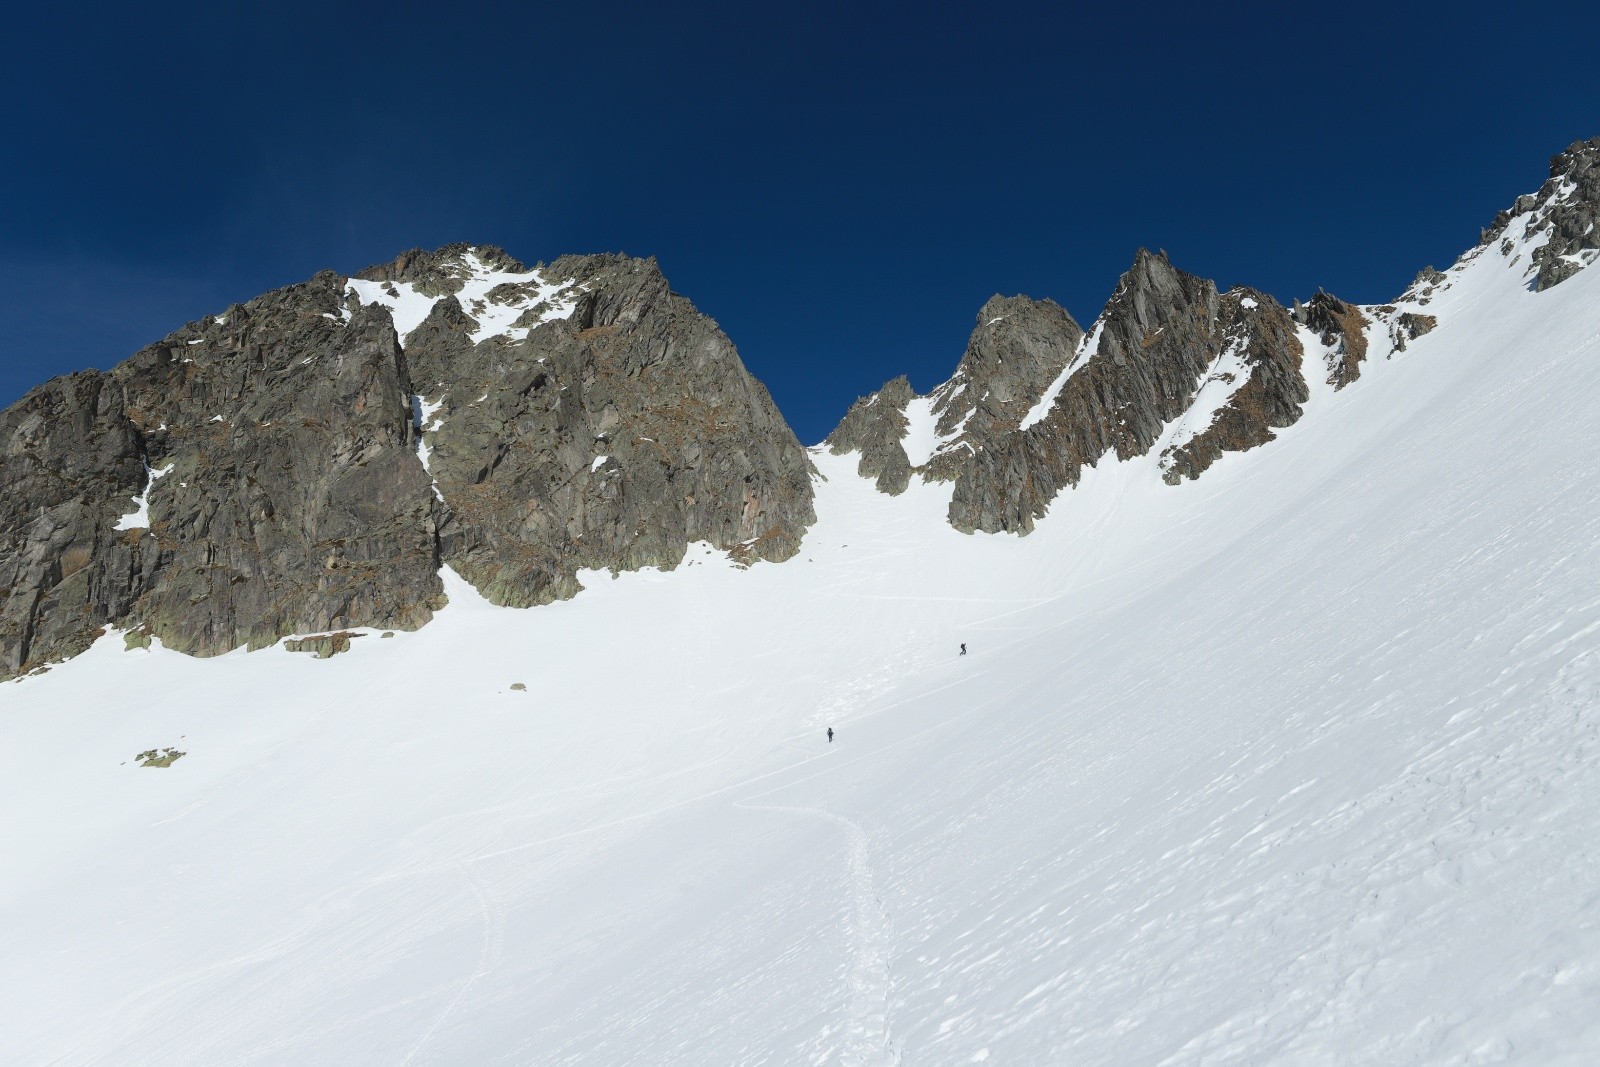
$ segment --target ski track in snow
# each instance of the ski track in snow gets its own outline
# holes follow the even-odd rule
[[[417,1043],[401,1062],[402,1067],[414,1061],[437,1031],[450,1017],[475,984],[489,972],[500,953],[503,942],[503,924],[498,909],[493,905],[489,892],[472,870],[471,860],[463,860],[459,865],[462,874],[477,900],[482,917],[483,939],[476,969],[462,983],[460,987],[442,1011],[422,1034]]]
[[[851,991],[849,1019],[838,1061],[845,1067],[896,1067],[901,1061],[900,1052],[893,1039],[889,1016],[891,981],[889,970],[890,927],[883,903],[875,889],[866,833],[857,822],[816,807],[756,803],[752,800],[740,800],[733,806],[744,809],[801,815],[825,820],[845,831],[849,845],[848,864],[852,893],[851,929],[853,960],[847,980]]]

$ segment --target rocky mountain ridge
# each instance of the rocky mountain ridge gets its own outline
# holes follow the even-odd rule
[[[1287,309],[1266,293],[1243,287],[1221,293],[1215,283],[1177,269],[1164,254],[1140,250],[1088,334],[1049,301],[995,297],[985,306],[954,376],[922,397],[901,377],[856,403],[825,443],[834,454],[859,453],[859,471],[886,493],[902,493],[913,477],[953,484],[949,520],[958,530],[1027,533],[1063,491],[1077,484],[1083,469],[1110,454],[1122,461],[1156,451],[1164,480],[1173,485],[1198,477],[1225,454],[1259,447],[1299,419],[1315,382],[1341,390],[1359,379],[1367,362],[1391,358],[1438,324],[1426,308],[1435,292],[1451,284],[1451,273],[1426,268],[1394,303],[1356,306],[1325,292]],[[1549,181],[1500,214],[1452,271],[1490,253],[1523,270],[1531,289],[1546,290],[1600,257],[1600,138],[1576,143],[1551,160]],[[982,377],[974,373],[975,353],[994,348],[996,327],[1020,311],[1025,317],[1026,342],[1011,337],[1006,359],[985,363]],[[975,417],[971,406],[953,407],[953,398],[975,396],[988,418]]]
[[[569,256],[530,268],[493,246],[414,250],[348,277],[328,271],[188,325],[107,372],[85,371],[41,385],[0,417],[0,678],[76,654],[108,629],[202,656],[360,627],[416,629],[444,603],[441,568],[452,567],[495,603],[526,607],[574,595],[582,568],[676,567],[690,542],[705,541],[743,561],[788,559],[814,519],[811,462],[723,331],[669,287],[655,262],[617,255]],[[1501,214],[1450,271],[1427,269],[1391,304],[1358,306],[1323,292],[1287,308],[1257,289],[1219,287],[1142,249],[1087,333],[1054,301],[996,296],[984,305],[952,378],[920,397],[903,376],[855,403],[824,444],[891,495],[918,479],[950,484],[949,522],[958,530],[1025,533],[1101,459],[1154,455],[1169,485],[1197,478],[1227,454],[1262,446],[1300,418],[1314,390],[1344,390],[1438,324],[1428,305],[1466,264],[1498,256],[1536,291],[1550,288],[1600,258],[1600,137],[1556,155],[1548,182]]]

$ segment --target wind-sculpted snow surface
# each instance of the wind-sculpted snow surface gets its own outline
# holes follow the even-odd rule
[[[0,1026],[7,1060],[20,1063],[1080,1064],[1600,1062],[1600,848],[1600,469],[1600,273],[1584,270],[1539,293],[1528,287],[1528,256],[1486,246],[1373,320],[1426,311],[1439,325],[1398,349],[1373,328],[1358,379],[1328,384],[1339,341],[1295,323],[1308,371],[1304,414],[1268,446],[1221,454],[1199,480],[1167,485],[1162,456],[1184,428],[1170,424],[1142,455],[1093,461],[1028,537],[959,534],[945,522],[952,488],[915,478],[893,498],[856,473],[857,457],[816,451],[818,518],[791,561],[742,569],[701,545],[674,572],[584,573],[577,598],[530,611],[492,606],[449,569],[440,577],[448,605],[420,632],[363,636],[327,662],[276,650],[199,660],[109,635],[73,662],[0,688]],[[133,463],[105,491],[107,528],[151,479]],[[170,766],[138,767],[137,754],[177,747]]]

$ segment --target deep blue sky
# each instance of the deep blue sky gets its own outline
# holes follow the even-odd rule
[[[1548,157],[1574,140],[1600,135],[1600,80],[1592,68],[1600,11],[1597,3],[1222,5],[503,4],[386,3],[226,5],[28,5],[7,15],[0,139],[0,404],[56,373],[114,363],[184,322],[327,267],[350,272],[409,248],[464,240],[499,244],[527,262],[591,250],[657,255],[673,285],[721,323],[807,443],[821,438],[855,397],[902,371],[923,391],[949,375],[983,301],[994,291],[1056,298],[1087,326],[1140,245],[1166,248],[1177,265],[1228,284],[1249,283],[1287,300],[1323,287],[1357,301],[1390,299],[1425,264],[1447,265],[1503,205],[1543,181]]]

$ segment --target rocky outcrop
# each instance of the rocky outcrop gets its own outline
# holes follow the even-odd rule
[[[1546,239],[1531,255],[1534,270],[1533,287],[1541,291],[1560,283],[1600,258],[1600,138],[1576,142],[1550,160],[1550,177],[1537,192],[1520,196],[1509,209],[1501,211],[1483,234],[1481,244],[1503,241],[1503,252],[1510,254],[1514,244],[1506,233],[1513,222],[1526,216],[1524,234],[1530,237],[1544,235]]]
[[[1600,257],[1600,139],[1576,143],[1552,161],[1550,181],[1499,216],[1478,247],[1447,273],[1426,267],[1395,303],[1357,306],[1323,291],[1290,313],[1265,293],[1242,289],[1220,294],[1214,284],[1175,269],[1163,254],[1139,253],[1086,340],[1065,312],[1047,301],[996,297],[986,305],[956,374],[926,398],[914,397],[903,379],[857,404],[828,442],[836,452],[859,451],[862,469],[886,491],[898,492],[912,474],[954,482],[949,518],[958,530],[1027,532],[1061,491],[1078,483],[1082,469],[1110,454],[1123,461],[1157,450],[1161,477],[1171,485],[1198,477],[1225,453],[1256,448],[1299,419],[1310,394],[1307,377],[1315,373],[1338,391],[1361,378],[1369,360],[1390,360],[1438,326],[1438,317],[1423,310],[1452,285],[1458,270],[1498,243],[1500,254],[1523,269],[1536,289],[1549,288]],[[932,455],[907,454],[906,443],[932,438]],[[920,421],[928,403],[936,422],[931,431]]]
[[[440,567],[449,563],[500,604],[534,604],[573,593],[581,567],[674,566],[692,540],[707,540],[750,561],[791,555],[813,517],[808,463],[801,447],[719,328],[669,288],[654,263],[619,256],[571,257],[531,271],[496,249],[455,246],[433,253],[413,252],[350,279],[328,272],[187,326],[107,373],[88,372],[41,385],[0,418],[0,677],[79,652],[110,625],[195,655],[269,645],[286,635],[361,627],[415,629],[444,603]]]
[[[1125,460],[1161,447],[1160,466],[1169,484],[1196,477],[1225,452],[1255,448],[1298,419],[1309,395],[1302,369],[1304,353],[1291,314],[1265,293],[1242,288],[1221,295],[1213,283],[1176,269],[1163,254],[1140,251],[1087,338],[1067,313],[1051,301],[995,297],[985,306],[955,375],[930,395],[936,442],[932,457],[912,467],[903,448],[912,396],[903,378],[857,403],[828,441],[836,453],[859,451],[862,473],[895,492],[914,471],[929,479],[954,481],[949,520],[960,531],[1028,531],[1062,490],[1078,483],[1082,468],[1111,453]]]
[[[1368,350],[1367,330],[1371,322],[1358,308],[1320,290],[1310,301],[1296,309],[1298,319],[1320,338],[1326,350],[1328,362],[1326,381],[1338,390],[1359,379]]]
[[[128,416],[123,393],[107,375],[91,371],[60,378],[37,388],[0,415],[0,677],[36,666],[44,660],[83,651],[107,623],[125,613],[147,579],[154,561],[136,539],[114,529],[119,517],[147,481],[140,434]]]
[[[501,280],[462,307],[459,290],[438,303],[404,343],[417,368],[419,407],[431,413],[422,430],[428,469],[445,504],[440,530],[440,555],[495,603],[527,606],[574,594],[578,568],[674,567],[690,541],[705,540],[746,560],[788,558],[813,518],[809,462],[763,386],[747,373],[726,334],[669,287],[654,261],[615,256],[562,258],[534,273],[511,263],[508,273],[536,278]],[[502,333],[474,337],[494,317],[511,322]],[[492,272],[507,273],[500,259]]]
[[[895,495],[905,490],[913,471],[931,480],[953,481],[974,454],[1019,426],[1075,356],[1084,334],[1072,317],[1054,301],[996,295],[984,304],[954,375],[925,398],[915,395],[906,377],[895,378],[876,393],[858,400],[825,443],[835,455],[853,451],[860,454],[859,473],[875,480],[880,491]],[[931,418],[932,454],[909,457],[902,445],[910,425],[907,413],[913,400],[921,402],[919,417]]]
[[[1391,329],[1392,344],[1397,352],[1405,351],[1408,341],[1414,340],[1431,332],[1438,326],[1438,319],[1434,315],[1412,312],[1401,312],[1394,318]]]
[[[1075,320],[1053,300],[995,296],[984,304],[954,376],[932,394],[940,447],[923,467],[927,477],[953,481],[972,454],[1017,428],[1075,357],[1085,335]]]
[[[904,410],[916,396],[907,378],[901,376],[888,382],[876,393],[858,399],[824,443],[834,455],[842,455],[853,451],[859,454],[858,471],[862,477],[874,480],[878,490],[889,495],[900,495],[907,487],[913,470],[902,442],[910,426]]]
[[[956,476],[949,517],[956,529],[1028,532],[1060,491],[1078,482],[1082,468],[1113,452],[1121,460],[1144,454],[1161,441],[1169,425],[1188,412],[1205,377],[1230,349],[1242,363],[1236,381],[1224,382],[1215,418],[1168,457],[1179,478],[1197,473],[1225,448],[1248,447],[1271,438],[1270,428],[1293,422],[1305,397],[1304,382],[1297,380],[1301,353],[1286,310],[1263,294],[1243,291],[1221,296],[1213,283],[1175,269],[1165,255],[1140,251],[1093,329],[1094,349],[1085,351],[1041,420],[1006,434],[977,451]]]
[[[1189,418],[1210,416],[1211,421],[1195,433],[1168,446],[1162,454],[1163,480],[1169,485],[1196,478],[1226,452],[1246,451],[1275,439],[1273,430],[1290,426],[1298,420],[1309,394],[1302,367],[1304,353],[1289,313],[1271,297],[1253,290],[1235,290],[1223,296],[1218,320],[1226,323],[1224,352],[1200,389],[1213,388],[1225,400],[1217,410],[1190,411]]]

